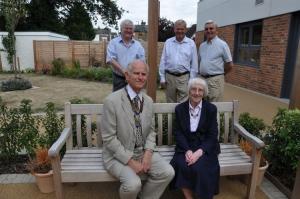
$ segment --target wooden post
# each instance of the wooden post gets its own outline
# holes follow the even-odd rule
[[[158,31],[159,11],[159,1],[157,0],[148,0],[148,40],[147,38],[148,46],[148,62],[150,71],[149,73],[147,87],[147,94],[152,98],[155,103],[156,99],[156,91],[157,83],[156,85],[157,79],[157,68],[158,70],[157,63],[157,51]]]
[[[291,92],[289,108],[292,109],[296,108],[300,109],[300,39],[298,42],[298,46],[296,62],[295,66],[294,73],[292,88]],[[300,162],[298,166],[298,167],[295,181],[291,199],[294,199],[299,198],[300,192]]]
[[[36,40],[34,40],[33,43],[33,48],[34,54],[33,52],[34,58],[34,64],[35,72],[39,71],[38,70],[37,65],[37,53],[36,44]]]

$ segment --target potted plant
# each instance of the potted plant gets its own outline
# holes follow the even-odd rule
[[[269,164],[268,162],[262,154],[260,161],[260,165],[259,165],[257,181],[257,186],[260,186],[262,182],[264,175],[266,171],[269,166]],[[241,148],[245,153],[251,157],[252,151],[252,145],[249,141],[242,139],[241,139],[239,143]]]
[[[48,149],[46,148],[38,148],[35,152],[35,158],[30,160],[28,164],[28,167],[32,174],[33,175],[35,176],[37,185],[38,185],[39,190],[43,193],[50,193],[54,191],[53,176],[53,172],[51,168],[51,162],[48,156]]]

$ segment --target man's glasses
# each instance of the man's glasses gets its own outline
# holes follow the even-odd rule
[[[209,28],[205,28],[205,30],[213,30],[215,28],[211,27]]]

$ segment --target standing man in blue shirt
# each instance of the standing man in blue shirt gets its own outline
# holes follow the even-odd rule
[[[121,31],[121,35],[115,38],[109,42],[107,49],[107,53],[106,62],[111,64],[113,72],[113,91],[119,90],[127,85],[124,75],[129,63],[130,63],[134,60],[141,60],[145,61],[145,53],[144,49],[141,44],[137,40],[133,39],[134,27],[134,23],[130,20],[126,19],[121,22],[120,27]]]
[[[200,46],[199,50],[200,68],[200,76],[206,80],[208,85],[209,92],[208,93],[208,101],[213,102],[223,101],[224,83],[224,75],[230,71],[233,67],[232,58],[229,47],[226,42],[220,39],[217,35],[217,25],[214,21],[210,20],[205,23],[205,28],[204,32],[207,40],[203,42]]]
[[[183,20],[177,20],[174,25],[175,37],[168,39],[165,43],[161,58],[159,70],[160,76],[160,83],[162,88],[166,88],[166,98],[168,103],[182,102],[187,99],[187,85],[189,78],[193,78],[197,76],[198,70],[198,64],[197,51],[196,46],[193,40],[186,37],[185,35],[187,30],[186,26],[186,22]]]

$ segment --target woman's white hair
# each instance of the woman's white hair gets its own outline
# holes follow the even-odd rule
[[[201,78],[197,77],[198,78],[193,78],[189,80],[188,85],[188,93],[192,87],[196,85],[201,85],[203,87],[204,91],[203,97],[206,97],[208,94],[208,88],[206,80],[205,80]]]

